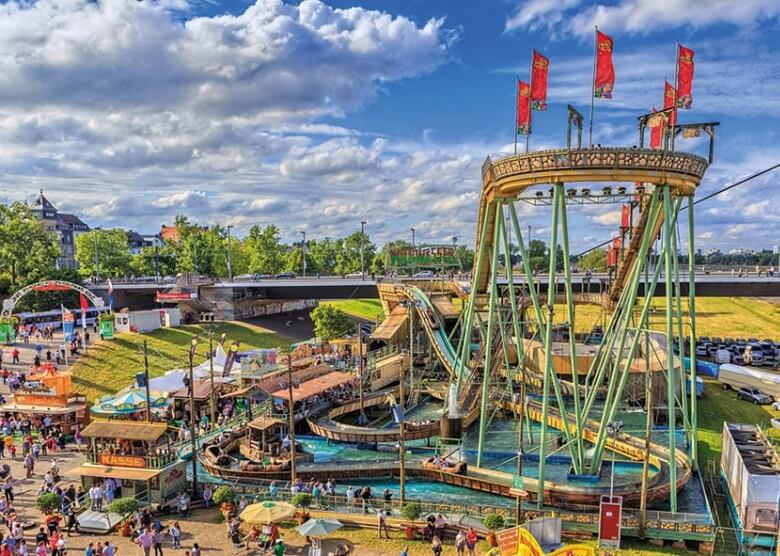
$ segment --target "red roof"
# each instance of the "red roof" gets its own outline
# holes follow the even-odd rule
[[[326,375],[321,376],[300,384],[297,388],[293,387],[293,401],[296,402],[304,400],[315,395],[320,394],[328,390],[353,381],[355,377],[350,373],[338,371],[334,371]],[[287,388],[273,392],[272,397],[288,400],[289,390]]]

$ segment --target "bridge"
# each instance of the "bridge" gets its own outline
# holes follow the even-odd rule
[[[377,284],[388,281],[436,283],[437,279],[371,278],[346,278],[332,277],[308,278],[288,279],[226,280],[204,281],[190,289],[194,295],[190,304],[201,305],[204,311],[216,303],[226,304],[242,300],[261,299],[274,300],[379,298]],[[739,276],[727,274],[707,274],[701,273],[696,275],[696,295],[707,297],[780,297],[780,276]],[[114,306],[135,309],[155,308],[156,293],[170,291],[176,284],[172,281],[129,281],[125,282],[113,282]],[[572,289],[575,294],[599,294],[609,290],[610,279],[606,274],[596,273],[587,278],[584,274],[572,276]],[[86,285],[89,290],[108,301],[108,285],[104,283]],[[534,280],[534,288],[541,293],[546,293],[548,286],[547,276],[541,276]],[[688,295],[687,273],[683,271],[681,278],[681,294]],[[664,280],[660,280],[654,291],[655,296],[665,296]],[[516,287],[527,287],[525,277],[517,274],[513,281]],[[557,294],[564,294],[564,285],[560,282],[557,286]],[[506,287],[507,279],[501,279],[496,281],[499,287]],[[644,284],[640,282],[638,294],[644,296]]]

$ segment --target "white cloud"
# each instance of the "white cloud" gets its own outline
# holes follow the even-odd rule
[[[759,21],[774,19],[780,15],[780,4],[775,0],[743,0],[737,5],[731,0],[620,0],[610,3],[596,2],[585,5],[579,0],[523,0],[506,20],[506,29],[510,31],[521,28],[534,29],[546,28],[553,31],[582,36],[591,36],[595,25],[614,33],[623,32],[645,34],[657,29],[685,27],[697,28],[720,23],[747,26]]]

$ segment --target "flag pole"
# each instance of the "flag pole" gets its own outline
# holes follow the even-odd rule
[[[515,87],[515,92],[516,98],[515,103],[515,115],[513,127],[514,127],[514,153],[516,156],[517,151],[518,119],[518,101],[520,100],[519,89],[519,78],[520,77],[516,76]]]
[[[532,125],[532,104],[533,80],[533,70],[534,48],[532,47],[531,63],[530,65],[528,105],[528,119],[527,130],[525,140],[525,153],[529,153],[529,143]]]
[[[675,127],[677,123],[677,109],[678,99],[677,97],[679,65],[679,55],[680,43],[676,41],[676,58],[675,65],[674,88],[674,100],[672,113],[674,118],[674,125],[670,126],[671,133],[670,142],[670,147],[672,151],[674,151],[675,137]]]
[[[598,27],[596,24],[594,32],[594,50],[593,59],[592,82],[592,88],[590,102],[589,127],[589,147],[592,147],[593,123],[595,92],[595,83],[597,59],[598,43]]]

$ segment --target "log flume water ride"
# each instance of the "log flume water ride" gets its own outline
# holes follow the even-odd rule
[[[679,339],[683,340],[676,229],[682,201],[691,201],[709,163],[694,154],[637,148],[615,149],[590,148],[544,151],[485,161],[478,214],[476,248],[470,288],[453,287],[465,304],[454,330],[448,330],[423,284],[386,282],[378,285],[384,304],[396,306],[404,299],[408,317],[425,333],[435,359],[450,377],[446,406],[464,419],[464,429],[470,425],[480,426],[478,453],[481,460],[490,412],[497,410],[531,419],[541,425],[542,447],[549,430],[563,434],[577,476],[599,474],[605,448],[633,462],[648,462],[649,472],[644,491],[647,503],[669,500],[671,511],[677,511],[677,493],[691,477],[695,466],[696,405],[694,393],[687,401],[684,366],[672,349],[675,332],[672,322],[679,322]],[[576,368],[574,295],[568,242],[567,205],[577,191],[564,188],[564,183],[638,183],[633,194],[638,212],[616,261],[613,281],[603,294],[602,304],[611,314],[588,375],[579,377]],[[629,374],[641,355],[650,360],[641,331],[646,330],[652,295],[663,269],[668,323],[663,342],[652,342],[666,351],[660,370],[666,381],[667,439],[663,442],[625,433],[607,434],[607,423],[615,417]],[[550,286],[546,303],[532,285],[534,281],[514,203],[527,199],[526,191],[536,188],[530,199],[547,200],[552,212],[549,284],[561,282],[562,290]],[[233,481],[253,483],[268,480],[290,480],[290,472],[282,463],[254,466],[231,458],[244,431],[238,430],[222,441],[207,446],[197,457],[208,473]],[[512,498],[513,474],[476,465],[436,468],[428,461],[409,461],[406,474]],[[546,454],[541,454],[538,477],[524,477],[523,489],[540,505],[568,508],[597,505],[610,487],[578,481],[556,482],[544,478]],[[307,417],[310,431],[331,441],[358,443],[397,443],[400,429],[361,427],[341,422],[361,408],[356,401]],[[528,373],[542,387],[538,397],[520,400],[491,386],[516,376],[524,362],[522,340],[531,334],[546,352],[543,368]],[[306,479],[397,477],[398,461],[372,463],[338,464],[299,463],[297,473]],[[572,374],[570,381],[559,379],[551,364],[553,306],[562,296],[565,301]],[[613,490],[628,506],[639,506],[644,489],[641,481],[617,478]],[[514,232],[523,264],[523,281],[499,263],[499,254],[509,252],[509,228]],[[406,440],[430,438],[441,434],[439,421],[406,425]],[[659,262],[651,274],[646,268],[651,248],[660,232],[663,238]],[[678,415],[682,416],[683,432],[690,454],[676,441]],[[614,193],[606,187],[602,198],[626,198],[625,188]],[[365,398],[367,408],[384,404],[383,396]],[[472,336],[479,329],[481,342],[475,354],[472,349]],[[694,308],[691,304],[689,329],[695,338]],[[559,262],[554,255],[559,245],[564,255]],[[693,212],[689,210],[689,231],[693,231]],[[637,296],[644,276],[644,296]],[[510,360],[511,349],[518,356],[516,363]]]

